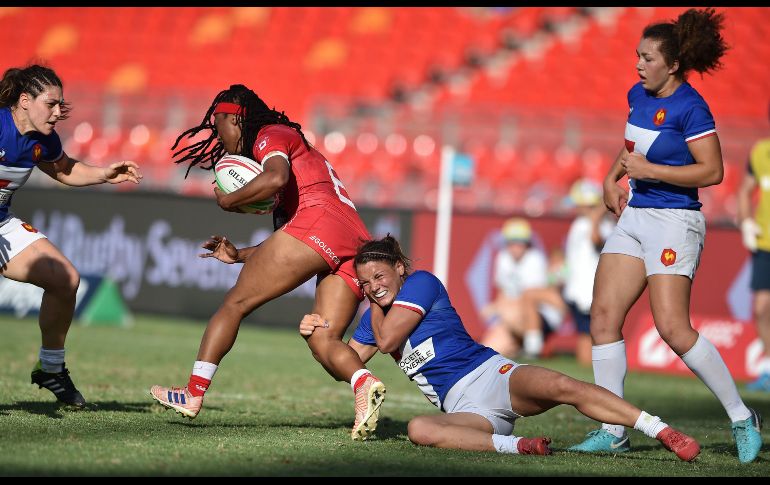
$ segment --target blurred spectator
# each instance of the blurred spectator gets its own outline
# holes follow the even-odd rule
[[[766,355],[770,350],[770,138],[765,138],[756,142],[751,151],[747,170],[738,192],[738,217],[744,246],[752,253],[752,265],[751,288],[753,295],[753,314],[759,336],[762,342]],[[747,389],[770,392],[770,368],[764,367],[759,370],[760,374],[757,380],[747,385]],[[760,193],[755,213],[752,218],[752,195],[758,186]]]
[[[497,295],[495,299],[482,310],[482,316],[491,327],[481,340],[482,344],[492,348],[505,356],[515,357],[522,348],[525,355],[529,357],[538,357],[542,349],[544,337],[557,328],[561,324],[563,313],[563,304],[558,294],[548,287],[548,263],[545,253],[532,245],[532,230],[528,221],[521,218],[512,218],[505,222],[501,231],[505,246],[497,254],[494,264],[494,281]]]
[[[602,187],[587,179],[575,181],[570,191],[570,199],[576,208],[577,216],[571,225],[567,235],[566,248],[566,277],[563,296],[576,326],[578,334],[576,349],[576,359],[582,365],[590,365],[592,361],[591,352],[592,343],[590,333],[590,309],[593,296],[593,284],[601,248],[615,225],[608,217],[609,213],[602,202]]]

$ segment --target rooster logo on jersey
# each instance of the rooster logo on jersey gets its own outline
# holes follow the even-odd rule
[[[39,162],[41,158],[42,152],[42,146],[39,144],[35,144],[33,148],[33,152],[32,157],[34,162]]]
[[[657,126],[659,126],[663,124],[665,120],[666,114],[666,110],[662,108],[655,113],[655,114],[653,118],[653,123]]]

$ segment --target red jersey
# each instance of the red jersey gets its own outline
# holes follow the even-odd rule
[[[293,217],[298,209],[315,206],[331,206],[351,218],[359,219],[355,207],[342,183],[331,165],[319,151],[312,147],[308,148],[297,130],[286,125],[275,124],[264,126],[258,133],[253,150],[256,159],[261,163],[275,155],[283,156],[289,162],[291,174],[289,181],[280,192],[279,203],[286,212],[289,219]]]

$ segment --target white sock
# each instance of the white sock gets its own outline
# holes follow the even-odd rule
[[[592,346],[592,363],[593,367],[595,384],[605,388],[623,399],[624,380],[627,370],[626,352],[624,339],[607,344]],[[625,426],[603,423],[602,428],[617,437],[622,437],[625,433]]]
[[[701,379],[717,398],[723,406],[732,422],[744,420],[750,417],[751,413],[745,405],[739,395],[734,381],[719,352],[710,341],[700,334],[693,347],[681,356],[682,361],[688,366],[693,373]]]
[[[492,439],[495,449],[498,453],[509,454],[519,454],[517,445],[518,441],[522,438],[511,435],[507,436],[503,435],[493,434]]]
[[[524,333],[523,342],[524,350],[527,354],[534,355],[540,355],[543,347],[543,340],[542,331],[538,330],[528,330]]]
[[[669,426],[661,421],[659,417],[650,415],[644,411],[642,411],[634,426],[635,429],[640,431],[649,437],[656,438],[659,432]]]
[[[211,381],[218,367],[216,364],[211,363],[203,361],[195,361],[192,373],[192,375],[198,376],[206,379]]]
[[[355,393],[355,389],[354,386],[358,379],[362,376],[367,374],[371,374],[371,373],[368,369],[364,368],[362,368],[355,372],[352,377],[350,383],[351,387]]]
[[[39,353],[39,358],[42,370],[48,373],[58,373],[63,371],[63,367],[65,354],[65,349],[45,349],[41,346]]]

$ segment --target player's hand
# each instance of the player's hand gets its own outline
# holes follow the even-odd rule
[[[201,246],[211,252],[207,253],[199,254],[199,257],[204,258],[213,257],[225,263],[232,264],[239,261],[239,250],[224,236],[212,235],[210,239]]]
[[[322,318],[317,314],[306,314],[301,321],[299,326],[299,330],[300,334],[304,337],[309,337],[314,332],[316,327],[328,328],[329,326],[328,322]]]
[[[143,177],[137,164],[132,161],[121,161],[110,165],[104,169],[104,175],[105,181],[111,184],[116,184],[128,181],[138,184]]]
[[[626,191],[614,182],[605,182],[604,184],[603,201],[608,211],[612,212],[615,216],[619,217],[627,204],[628,197]]]
[[[654,165],[647,160],[641,153],[635,152],[624,153],[621,158],[621,164],[629,178],[640,179],[654,179],[654,175],[652,172]]]
[[[242,213],[244,212],[238,207],[232,207],[227,203],[225,199],[226,195],[219,187],[214,187],[214,193],[217,200],[217,203],[223,210],[231,212]]]
[[[757,236],[762,232],[760,227],[752,218],[746,218],[741,222],[740,226],[743,244],[749,251],[754,252],[757,250]]]

